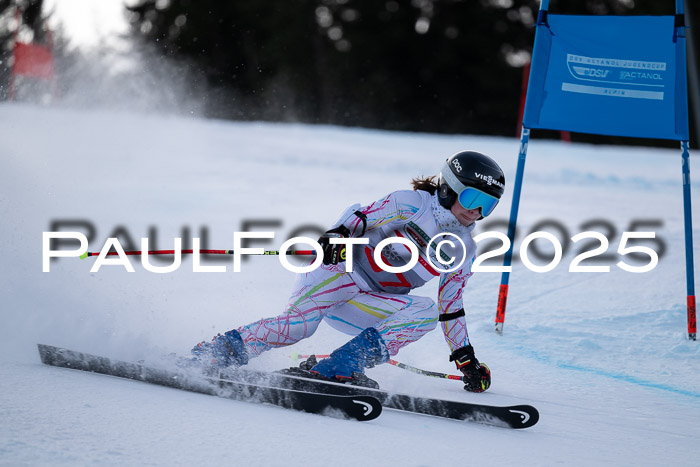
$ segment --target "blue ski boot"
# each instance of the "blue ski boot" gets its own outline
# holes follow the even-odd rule
[[[320,361],[309,370],[313,374],[318,375],[324,379],[347,382],[361,386],[378,387],[377,383],[364,375],[364,369],[369,368],[388,361],[390,357],[386,346],[378,332],[375,328],[367,328],[347,343],[332,352],[329,357]]]
[[[196,345],[191,351],[194,358],[200,365],[219,368],[234,367],[238,367],[247,364],[249,359],[242,338],[237,330],[232,330],[223,334],[219,334],[213,338],[210,342],[202,342]]]

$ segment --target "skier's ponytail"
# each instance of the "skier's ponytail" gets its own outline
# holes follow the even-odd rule
[[[436,180],[437,177],[433,175],[434,176],[423,176],[412,179],[411,184],[414,191],[422,190],[434,195],[438,188],[438,184]]]

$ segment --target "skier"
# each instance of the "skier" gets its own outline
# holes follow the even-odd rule
[[[346,210],[332,227],[318,240],[323,249],[323,265],[311,272],[299,274],[286,309],[282,315],[260,320],[216,336],[209,342],[200,343],[191,350],[198,363],[222,367],[246,365],[250,359],[270,349],[291,345],[313,335],[322,319],[337,330],[356,336],[318,363],[313,359],[301,364],[313,377],[376,387],[376,383],[364,376],[364,369],[386,362],[403,347],[417,340],[440,324],[451,353],[449,358],[463,374],[464,390],[481,393],[490,387],[490,369],[478,361],[468,337],[461,291],[470,276],[476,248],[471,236],[476,221],[490,215],[505,190],[505,177],[497,163],[486,155],[472,151],[462,151],[448,158],[439,176],[415,178],[412,182],[413,190],[396,191],[367,206],[354,205]],[[374,249],[384,238],[402,237],[416,244],[420,256],[417,264],[405,273],[386,272],[374,260]],[[392,243],[380,252],[385,264],[395,267],[407,265],[411,251],[404,245]],[[352,272],[347,272],[345,245],[329,243],[331,238],[368,238],[369,244],[352,246]],[[432,299],[408,294],[412,290],[439,276],[437,306]],[[438,246],[442,240],[451,240],[455,248]],[[456,267],[463,257],[465,262]],[[464,242],[455,241],[455,235]]]

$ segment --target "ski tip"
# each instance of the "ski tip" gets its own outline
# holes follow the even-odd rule
[[[37,343],[37,347],[40,354],[45,354],[43,353],[54,351],[58,348],[51,346],[45,344]]]
[[[533,427],[539,420],[539,413],[535,407],[528,405],[519,405],[517,406],[512,406],[507,408],[508,412],[512,414],[511,423],[510,422],[511,427],[517,429]]]
[[[86,252],[82,254],[81,253],[80,258],[81,260],[86,258],[90,255],[88,254],[90,253]]]
[[[51,365],[53,361],[53,356],[61,350],[61,349],[53,346],[37,343],[37,347],[39,352],[40,359],[43,364]]]

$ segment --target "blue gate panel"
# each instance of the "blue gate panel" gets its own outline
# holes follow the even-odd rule
[[[688,122],[685,50],[685,37],[675,35],[674,16],[594,16],[548,15],[547,23],[537,27],[524,119],[524,127],[610,135],[680,140],[688,140]]]

